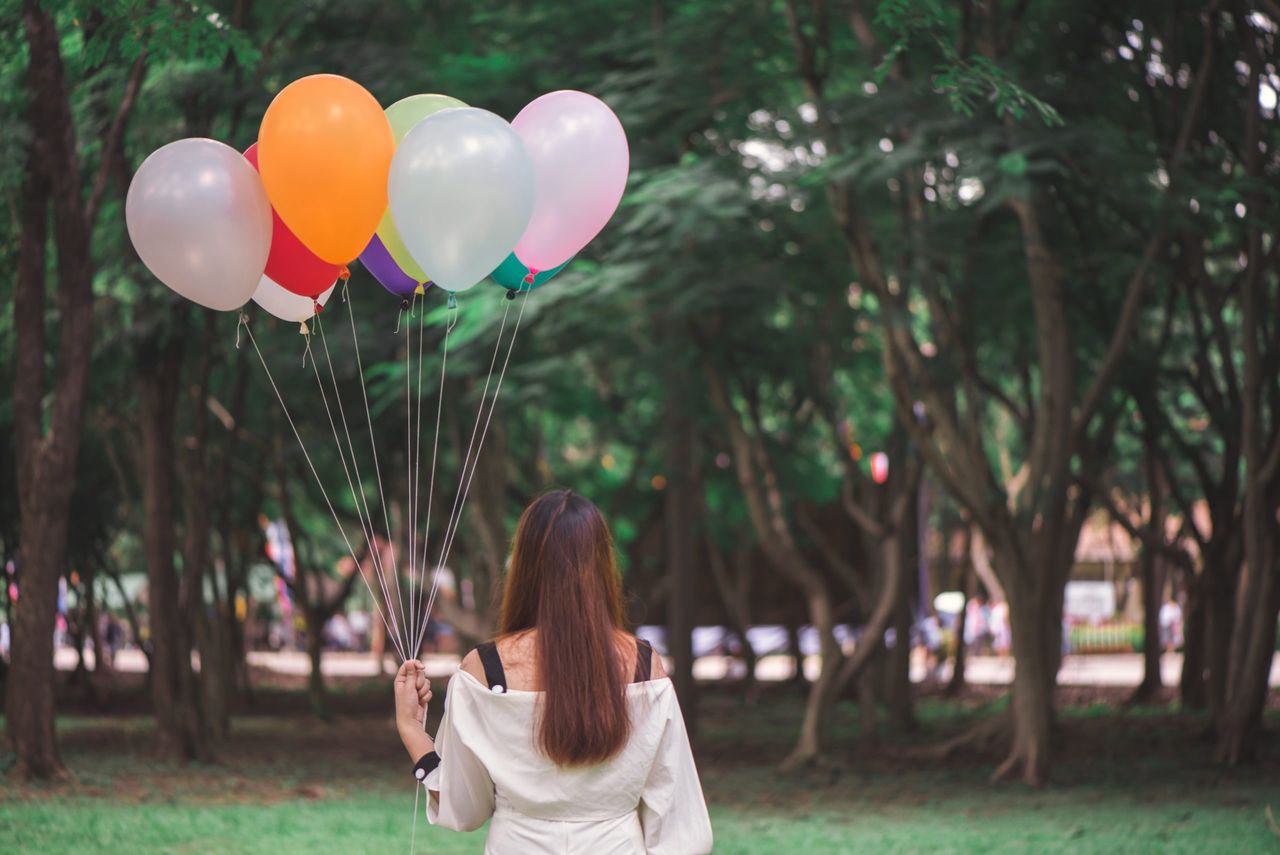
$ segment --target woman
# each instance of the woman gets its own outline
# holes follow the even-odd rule
[[[423,731],[430,686],[418,661],[407,661],[395,678],[397,723],[404,746],[416,764],[414,774],[428,789],[427,815],[430,821],[461,832],[476,829],[491,817],[486,853],[556,853],[693,855],[710,851],[713,835],[675,691],[649,645],[622,631],[621,584],[611,537],[600,511],[589,501],[568,491],[555,491],[535,500],[524,512],[518,526],[502,598],[499,638],[468,653],[449,685],[444,716],[434,741]]]

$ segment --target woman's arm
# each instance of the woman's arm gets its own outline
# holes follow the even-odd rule
[[[434,740],[425,732],[425,721],[428,704],[432,697],[430,682],[425,676],[425,668],[419,660],[408,660],[400,668],[395,679],[394,687],[397,730],[411,761],[415,763],[425,755],[435,750]]]

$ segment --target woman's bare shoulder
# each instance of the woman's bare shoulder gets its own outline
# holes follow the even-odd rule
[[[484,669],[477,649],[473,649],[464,656],[460,664],[460,668],[483,682],[485,679]]]
[[[651,649],[650,680],[659,679],[668,676],[661,657],[656,649]],[[641,649],[639,637],[629,633],[624,633],[620,635],[621,645],[627,656],[631,656],[633,661],[637,651]]]
[[[655,648],[651,653],[652,658],[651,667],[651,679],[661,679],[667,676],[662,658]]]

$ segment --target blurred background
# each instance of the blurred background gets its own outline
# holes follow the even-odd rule
[[[247,309],[255,339],[319,477],[319,486],[238,318],[183,303],[142,268],[123,228],[131,174],[151,150],[180,137],[207,136],[247,149],[275,92],[302,75],[329,71],[354,78],[386,105],[415,93],[444,92],[509,119],[540,93],[574,87],[602,97],[622,119],[631,145],[631,181],[613,222],[553,281],[531,293],[421,650],[442,699],[459,654],[492,635],[506,549],[520,510],[543,489],[567,486],[600,504],[616,535],[633,627],[663,652],[686,711],[721,852],[1264,850],[1280,835],[1272,675],[1280,592],[1280,276],[1277,266],[1277,4],[1272,0],[1026,2],[1022,0],[560,0],[225,2],[5,0],[0,15],[1,193],[0,352],[0,679],[6,699],[0,841],[8,851],[353,851],[408,845],[412,786],[392,725],[389,684],[398,658],[378,613],[397,580],[377,557],[447,524],[507,301],[491,281],[462,294],[446,367],[433,509],[409,514],[412,386],[421,370],[434,414],[447,312],[438,293],[404,307],[358,266],[321,316],[335,392],[363,431],[366,387],[373,445],[357,435],[361,494],[380,495],[368,462],[377,447],[388,517],[366,542],[307,343],[296,327]],[[416,829],[418,851],[480,852],[483,837]],[[408,335],[425,330],[421,363]]]

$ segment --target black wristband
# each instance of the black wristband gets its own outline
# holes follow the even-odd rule
[[[441,759],[439,755],[436,751],[430,751],[417,761],[414,767],[413,772],[414,778],[419,782],[423,782],[430,773],[439,766]]]

